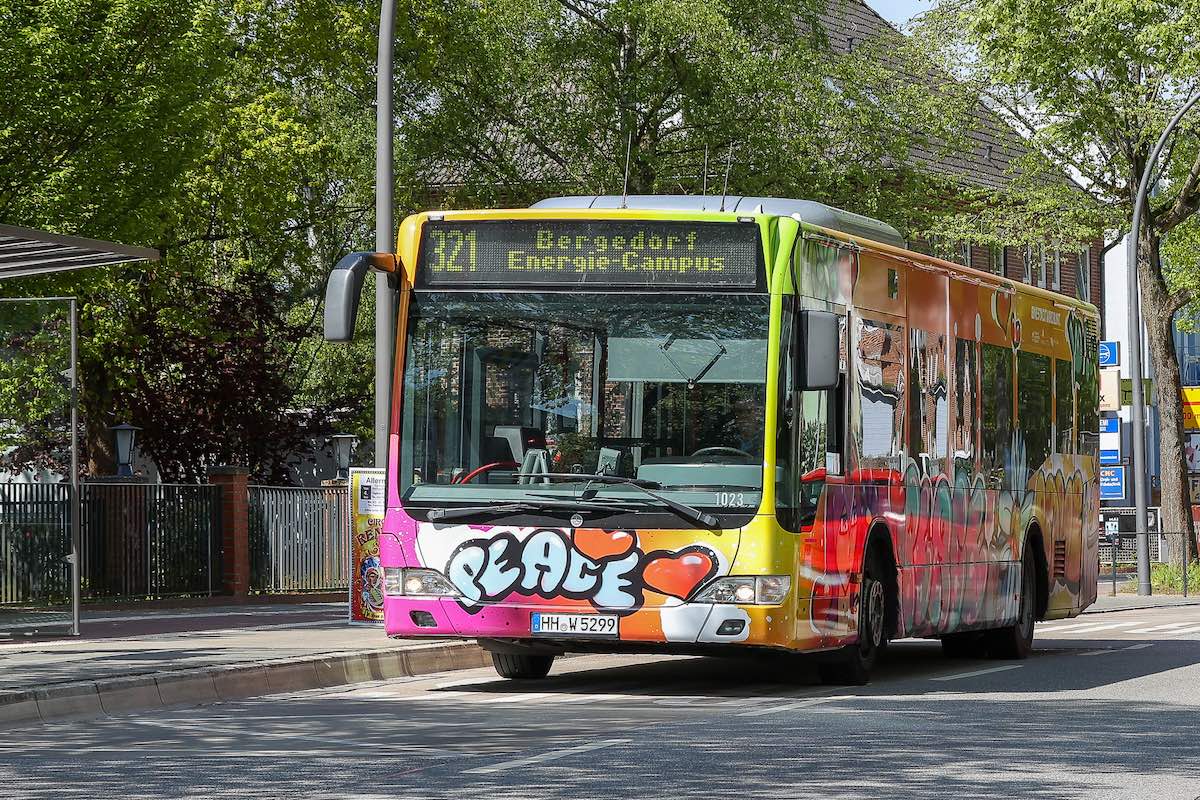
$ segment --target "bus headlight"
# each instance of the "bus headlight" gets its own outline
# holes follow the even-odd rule
[[[459,597],[461,592],[443,575],[435,570],[420,568],[396,568],[384,567],[384,585],[386,595],[396,597]]]
[[[782,602],[790,589],[790,576],[748,576],[740,577],[732,576],[715,580],[702,590],[693,598],[693,602],[704,602],[720,604],[747,604],[776,605]]]

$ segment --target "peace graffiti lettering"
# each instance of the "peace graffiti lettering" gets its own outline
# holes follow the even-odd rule
[[[543,528],[522,539],[510,533],[466,541],[451,555],[445,573],[463,596],[463,601],[468,607],[502,599],[514,593],[531,597],[585,599],[595,607],[629,612],[642,605],[646,588],[683,600],[718,572],[718,558],[712,550],[695,544],[676,551],[659,550],[646,553],[635,547],[633,534],[624,531],[578,530],[572,534]]]

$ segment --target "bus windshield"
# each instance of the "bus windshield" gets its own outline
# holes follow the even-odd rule
[[[637,478],[674,500],[719,513],[753,512],[762,495],[769,303],[766,295],[679,293],[621,294],[417,291],[411,299],[403,383],[399,487],[407,507],[426,508],[577,496],[585,479],[571,480],[569,474]],[[604,483],[604,497],[625,500],[643,496],[632,486]],[[546,473],[562,473],[563,480],[546,478]]]

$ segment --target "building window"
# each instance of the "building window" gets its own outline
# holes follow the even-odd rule
[[[970,242],[965,241],[960,243],[959,249],[960,251],[960,263],[964,266],[970,267],[972,264],[971,253],[972,255],[972,246]]]
[[[997,244],[992,244],[989,249],[989,268],[991,273],[996,275],[1005,276],[1005,269],[1007,253],[1007,248]]]
[[[1086,247],[1081,250],[1077,256],[1077,267],[1076,294],[1077,298],[1089,302],[1091,301],[1091,294],[1090,247]]]
[[[1033,260],[1033,245],[1026,245],[1023,257],[1023,281],[1028,284],[1032,284],[1033,278],[1032,268]]]
[[[1053,252],[1053,263],[1052,284],[1050,288],[1058,292],[1061,288],[1061,280],[1062,254],[1059,248],[1056,247]]]

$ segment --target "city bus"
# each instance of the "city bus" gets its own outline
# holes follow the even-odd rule
[[[891,639],[939,638],[946,655],[1023,658],[1031,651],[1035,620],[1076,616],[1094,601],[1098,583],[1098,312],[1090,304],[910,250],[894,227],[811,201],[746,197],[638,196],[551,198],[526,209],[421,212],[402,221],[396,252],[351,254],[332,271],[326,295],[326,338],[349,340],[364,275],[389,271],[398,292],[385,516],[380,543],[387,636],[475,638],[505,678],[541,679],[563,652],[722,654],[791,651],[809,653],[826,683],[862,684]]]

